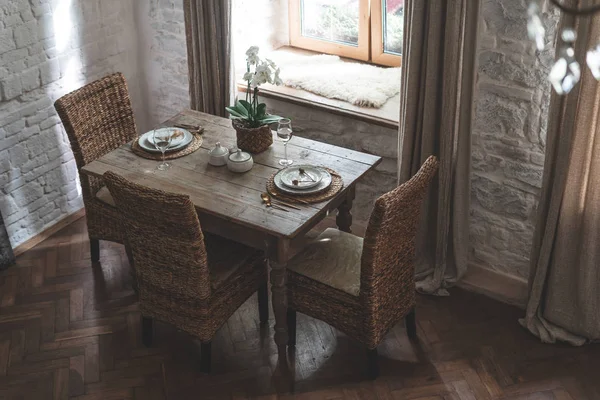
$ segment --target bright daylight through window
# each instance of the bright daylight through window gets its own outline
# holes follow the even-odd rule
[[[403,33],[404,4],[405,0],[289,0],[290,9],[290,39],[292,46],[303,48],[324,53],[333,54],[384,65],[397,66],[401,64]]]

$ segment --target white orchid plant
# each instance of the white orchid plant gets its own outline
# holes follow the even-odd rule
[[[266,113],[266,104],[258,102],[259,86],[266,83],[277,85],[281,85],[283,83],[280,77],[280,68],[270,59],[261,59],[258,54],[259,50],[258,46],[252,46],[246,51],[247,71],[243,78],[247,83],[246,100],[237,100],[234,106],[225,108],[230,114],[230,118],[243,121],[249,128],[256,128],[279,121],[282,117]]]

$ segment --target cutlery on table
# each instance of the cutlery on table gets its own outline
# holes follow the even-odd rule
[[[266,206],[269,207],[287,212],[289,212],[290,211],[282,207],[271,203],[271,201],[269,197],[266,197],[266,198],[261,195],[261,197]]]
[[[316,180],[308,173],[302,168],[299,168],[299,171],[300,175],[304,176],[308,176],[308,177],[312,182],[316,182]]]
[[[310,203],[306,201],[299,198],[295,198],[293,199],[289,197],[278,194],[271,193],[271,196],[281,201],[281,199],[287,200],[290,201],[296,201],[302,204],[306,205],[310,205]]]
[[[179,138],[180,137],[184,136],[183,132],[176,130],[171,136],[171,140],[174,140]]]
[[[200,130],[200,126],[198,125],[180,124],[174,124],[174,127],[176,127],[189,130],[196,131]]]
[[[298,186],[301,183],[306,183],[311,181],[307,180],[298,180],[294,179],[293,181],[292,179],[292,183],[294,186]]]
[[[302,209],[296,206],[280,200],[273,200],[269,194],[267,193],[263,193],[262,192],[261,197],[264,201],[268,201],[274,204],[279,205],[285,206],[290,208],[298,210],[302,210]]]

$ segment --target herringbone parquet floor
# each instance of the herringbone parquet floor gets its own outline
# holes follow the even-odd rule
[[[154,348],[145,348],[141,343],[140,324],[135,295],[131,289],[128,263],[122,246],[102,242],[101,265],[91,266],[84,220],[80,220],[18,258],[18,265],[0,274],[0,399],[248,399],[521,399],[600,399],[600,349],[598,344],[576,349],[565,345],[543,345],[516,324],[523,311],[458,289],[448,298],[419,297],[417,312],[419,343],[408,342],[402,323],[390,333],[380,347],[381,377],[373,382],[364,379],[365,354],[360,346],[322,322],[298,315],[298,347],[289,355],[295,362],[295,394],[284,393],[281,384],[285,380],[276,369],[276,350],[272,340],[272,319],[267,327],[259,326],[255,296],[251,298],[220,331],[213,344],[213,374],[207,377],[198,372],[194,341],[166,325],[157,324]]]

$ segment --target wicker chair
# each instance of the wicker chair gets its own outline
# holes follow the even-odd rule
[[[143,343],[150,347],[152,340],[152,318],[169,323],[199,339],[201,343],[201,368],[203,372],[210,373],[211,341],[217,331],[250,296],[258,290],[259,318],[264,324],[268,319],[268,301],[267,268],[263,253],[234,242],[211,235],[203,234],[197,214],[189,196],[169,193],[137,185],[111,172],[106,172],[104,179],[122,216],[128,242],[133,255],[142,317]]]
[[[367,346],[369,363],[369,374],[373,379],[378,375],[377,354],[376,348],[388,331],[402,319],[406,318],[407,331],[411,339],[416,339],[414,260],[414,245],[422,204],[430,182],[437,171],[438,163],[435,157],[430,157],[411,180],[392,191],[381,196],[376,202],[366,232],[365,239],[334,229],[328,229],[290,262],[288,266],[288,324],[290,335],[289,345],[293,346],[296,342],[296,311],[324,321]]]
[[[55,101],[55,107],[67,133],[78,169],[99,158],[122,145],[134,139],[137,135],[136,126],[125,79],[121,73],[117,73],[91,83]],[[92,261],[99,262],[99,240],[106,240],[124,244],[124,238],[120,220],[109,192],[100,179],[79,173],[86,214]]]

